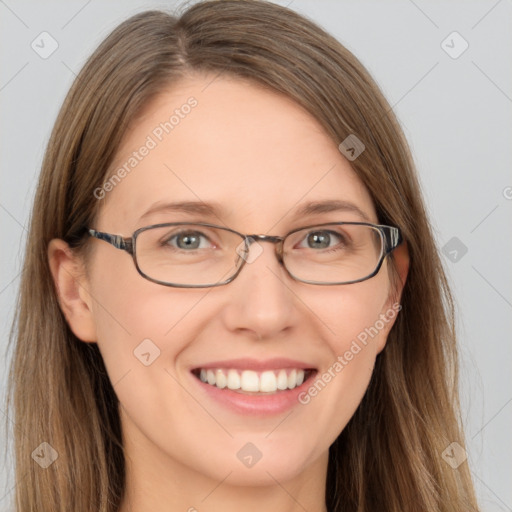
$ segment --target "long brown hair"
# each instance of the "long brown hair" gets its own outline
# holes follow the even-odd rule
[[[352,53],[311,21],[286,8],[261,0],[224,0],[195,3],[178,16],[155,10],[135,15],[118,26],[93,53],[71,87],[57,119],[44,158],[32,214],[16,314],[10,340],[16,342],[9,379],[8,410],[13,406],[15,450],[16,508],[17,512],[112,512],[117,511],[124,491],[125,471],[117,398],[96,344],[81,342],[71,331],[60,308],[47,257],[48,242],[58,237],[81,253],[89,246],[83,228],[93,225],[102,202],[93,199],[93,191],[104,183],[126,129],[153,97],[172,86],[187,73],[197,71],[245,78],[286,95],[312,113],[337,145],[354,133],[365,145],[365,150],[351,165],[372,196],[380,223],[399,226],[408,245],[411,266],[402,296],[402,310],[390,332],[385,350],[378,357],[371,383],[355,415],[330,448],[325,502],[330,512],[381,512],[478,510],[467,462],[454,469],[440,455],[452,441],[464,446],[459,414],[457,361],[453,301],[424,206],[410,150],[395,115],[373,79]],[[44,441],[53,447],[59,458],[43,471],[30,456]]]

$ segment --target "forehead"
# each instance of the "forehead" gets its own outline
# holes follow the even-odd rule
[[[340,200],[356,204],[372,221],[376,221],[375,210],[368,192],[334,142],[325,132],[316,119],[289,98],[245,80],[209,75],[195,75],[187,78],[154,99],[126,133],[109,173],[118,177],[111,180],[100,215],[100,222],[104,229],[115,229],[125,233],[152,222],[147,215],[141,225],[141,216],[157,203],[193,201],[218,204],[223,216],[216,222],[228,224],[233,228],[257,232],[276,226],[276,232],[283,232],[290,212],[308,202],[327,200]],[[365,220],[346,213],[341,220]],[[168,221],[185,219],[177,211]],[[159,213],[158,221],[165,221],[162,217],[170,213]]]

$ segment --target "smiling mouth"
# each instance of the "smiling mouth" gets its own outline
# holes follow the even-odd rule
[[[231,369],[223,368],[213,368],[209,369],[197,368],[191,371],[193,375],[204,383],[222,389],[228,389],[239,393],[259,395],[273,394],[294,389],[310,379],[317,371],[314,369],[290,368],[261,371]]]

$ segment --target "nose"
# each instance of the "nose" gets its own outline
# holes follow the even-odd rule
[[[224,320],[228,329],[242,331],[249,331],[261,338],[272,338],[277,336],[283,331],[292,326],[297,313],[296,304],[297,298],[291,288],[293,281],[277,258],[275,244],[268,241],[254,241],[250,246],[244,265],[236,279],[229,283],[225,288],[229,298],[224,310]]]

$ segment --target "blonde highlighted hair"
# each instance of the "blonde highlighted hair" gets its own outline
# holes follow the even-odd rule
[[[402,310],[390,332],[385,350],[378,356],[372,380],[356,413],[329,450],[326,502],[329,512],[437,512],[478,510],[467,462],[453,470],[440,455],[453,440],[464,446],[457,390],[458,375],[453,301],[428,221],[410,150],[392,109],[363,65],[339,42],[308,19],[284,7],[261,0],[224,0],[200,2],[189,7],[178,17],[162,11],[145,11],[123,22],[96,49],[75,80],[60,111],[45,154],[33,208],[16,313],[11,334],[14,349],[9,378],[8,410],[14,421],[16,512],[117,512],[124,490],[125,469],[117,398],[96,344],[80,342],[71,331],[59,306],[47,258],[48,243],[59,237],[80,253],[89,247],[84,228],[93,225],[101,204],[92,194],[103,184],[126,130],[150,100],[192,71],[244,78],[284,94],[308,110],[321,124],[337,146],[352,133],[365,143],[365,150],[351,165],[372,196],[380,223],[399,226],[409,248],[410,268],[401,299]],[[59,458],[43,471],[30,455],[44,440],[58,452]]]

